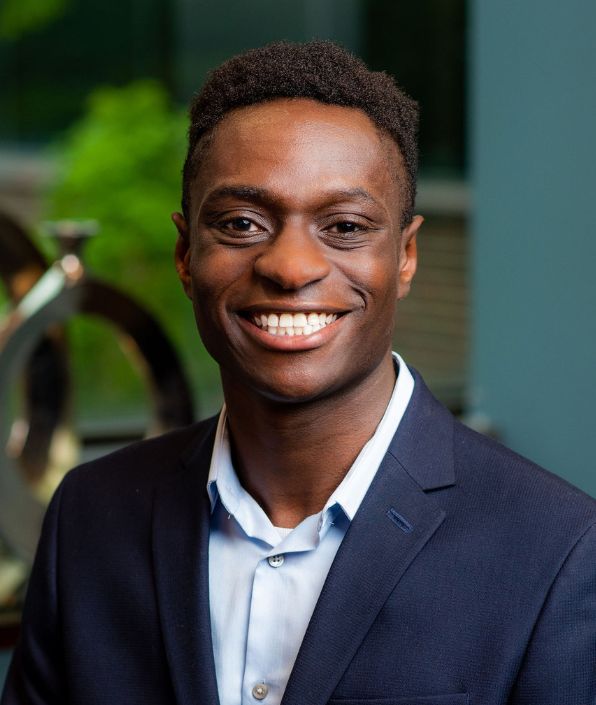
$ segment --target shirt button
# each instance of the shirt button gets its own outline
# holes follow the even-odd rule
[[[271,556],[267,559],[270,566],[274,568],[277,568],[283,565],[285,559],[283,554],[278,554],[280,555]]]
[[[259,683],[254,686],[252,690],[252,694],[255,699],[260,700],[265,699],[267,695],[269,690],[267,685],[263,683]]]

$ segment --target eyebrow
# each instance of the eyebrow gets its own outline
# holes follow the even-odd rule
[[[236,186],[231,185],[219,187],[215,189],[208,194],[204,200],[205,204],[220,198],[231,197],[244,200],[268,202],[273,199],[271,195],[266,189],[256,187],[240,185]]]
[[[264,188],[242,185],[229,185],[217,188],[208,194],[203,203],[203,205],[207,204],[219,198],[231,197],[249,201],[257,201],[265,204],[274,203],[276,199],[272,193]],[[379,205],[377,200],[368,192],[364,189],[359,187],[349,189],[331,190],[327,192],[322,192],[321,195],[331,202],[355,200],[363,201],[375,205]]]
[[[333,191],[328,194],[336,200],[359,200],[368,202],[377,205],[377,200],[368,192],[365,189],[358,187],[352,189]]]

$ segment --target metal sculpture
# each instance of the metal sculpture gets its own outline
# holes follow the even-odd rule
[[[82,246],[94,229],[93,224],[67,221],[54,224],[51,228],[60,245],[60,258],[47,269],[44,259],[20,227],[5,216],[0,216],[0,275],[5,283],[13,306],[0,327],[0,536],[21,559],[30,564],[34,553],[45,505],[34,490],[47,469],[52,436],[65,420],[70,392],[67,353],[63,327],[67,320],[78,314],[97,316],[112,324],[136,351],[153,401],[153,415],[147,434],[165,431],[191,422],[194,416],[190,390],[176,352],[156,320],[134,300],[111,285],[89,276],[81,259]],[[24,418],[14,421],[9,412],[11,382],[20,378],[24,378],[25,406]]]
[[[32,481],[41,476],[45,469],[50,442],[54,432],[65,413],[70,381],[67,363],[67,351],[63,331],[56,329],[44,333],[37,341],[25,366],[23,382],[24,386],[25,422],[14,426],[14,434],[9,443],[13,453],[19,456],[19,463],[23,473]],[[21,226],[5,214],[0,213],[0,278],[3,282],[12,305],[17,306],[43,275],[47,268],[45,258],[29,238]]]

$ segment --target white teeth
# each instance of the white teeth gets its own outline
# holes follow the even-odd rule
[[[331,314],[311,312],[307,313],[303,312],[297,313],[284,312],[280,313],[254,313],[251,318],[255,325],[267,331],[269,334],[281,336],[286,335],[292,336],[309,335],[322,329],[327,325],[337,320],[337,314]]]
[[[279,317],[279,326],[282,327],[286,328],[294,326],[293,325],[293,318],[292,314],[288,313],[282,313]]]

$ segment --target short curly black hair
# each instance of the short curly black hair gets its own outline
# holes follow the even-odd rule
[[[211,73],[202,89],[194,98],[190,107],[189,145],[183,171],[182,210],[187,219],[190,208],[190,187],[197,173],[204,150],[198,147],[227,113],[235,108],[257,104],[279,98],[309,98],[328,104],[360,109],[368,115],[375,125],[390,136],[398,146],[403,162],[406,180],[403,191],[402,226],[410,222],[414,212],[418,155],[417,135],[418,129],[418,105],[400,89],[393,78],[384,72],[370,71],[362,61],[331,41],[316,41],[302,43],[277,42],[244,53],[229,59]]]

